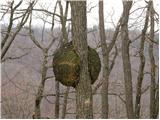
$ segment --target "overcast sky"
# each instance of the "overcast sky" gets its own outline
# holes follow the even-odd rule
[[[104,7],[105,23],[105,27],[107,28],[111,28],[113,27],[112,20],[113,18],[114,23],[116,24],[122,13],[122,0],[104,0]],[[90,13],[87,13],[87,21],[88,27],[92,27],[96,25],[98,25],[98,0],[87,0],[87,9],[92,8],[90,7],[95,6],[91,11]],[[53,11],[56,1],[57,0],[38,0],[36,7],[37,8],[41,7],[46,8],[51,11]],[[36,18],[39,16],[41,16],[41,13],[34,13],[34,20],[33,25],[36,26],[42,26],[43,24],[42,20]],[[137,1],[133,6],[131,10],[132,11],[139,7],[142,7],[146,5],[144,1],[145,0],[135,0],[133,1]],[[141,14],[142,10],[140,10],[129,16],[132,18],[137,18]],[[160,0],[154,0],[154,5],[156,10],[158,11],[159,6],[158,1]],[[1,22],[2,23],[7,22],[9,19],[10,18],[6,16]],[[7,2],[12,0],[1,0],[0,2],[1,4],[5,4]],[[22,7],[20,8],[22,8],[26,7],[26,3],[24,3]],[[19,0],[15,0],[15,3],[21,1]],[[57,27],[60,26],[57,22],[56,25]],[[45,25],[48,27],[50,27],[50,25],[48,24]],[[59,7],[57,10],[57,13],[59,13]],[[25,0],[25,2],[29,1],[30,0]],[[142,14],[143,17],[146,14]],[[0,17],[2,15],[1,13]],[[69,15],[68,17],[70,17]],[[112,15],[112,19],[111,18]],[[134,19],[133,20],[134,22]],[[132,24],[132,21],[131,22]]]

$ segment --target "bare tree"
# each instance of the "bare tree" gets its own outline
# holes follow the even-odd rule
[[[77,86],[76,87],[76,118],[93,118],[92,98],[92,93],[91,82],[88,70],[88,53],[87,34],[87,26],[86,7],[86,1],[72,1],[71,4],[71,8],[72,26],[72,35],[74,47],[77,54],[79,55],[81,64],[80,65],[80,70],[81,68],[79,82]]]
[[[129,46],[130,42],[128,34],[128,25],[129,13],[132,6],[132,1],[123,1],[123,11],[121,25],[121,31],[122,47],[122,51],[123,67],[124,77],[125,85],[125,89],[126,103],[127,117],[130,118],[134,118],[133,101],[132,83],[132,81],[131,67],[129,51]]]
[[[110,9],[104,7],[103,0],[99,1],[99,26],[96,25],[92,28],[87,28],[86,13],[91,12],[89,16],[94,14],[92,12],[97,5],[93,6],[92,1],[87,7],[89,6],[88,12],[86,9],[86,2],[82,1],[63,1],[58,0],[53,2],[47,8],[47,1],[44,6],[40,4],[34,7],[35,3],[29,7],[29,4],[26,4],[26,8],[21,8],[23,2],[8,2],[8,5],[4,5],[0,10],[3,14],[2,17],[8,15],[13,21],[12,23],[2,25],[2,50],[8,40],[10,40],[20,24],[22,19],[26,13],[25,17],[23,21],[27,20],[19,31],[6,52],[3,58],[1,58],[3,79],[2,80],[2,118],[45,118],[46,115],[51,118],[85,118],[99,118],[148,118],[158,118],[159,106],[159,78],[157,78],[158,67],[157,62],[158,58],[157,51],[158,45],[156,23],[158,24],[158,14],[153,8],[153,1],[149,0],[140,1],[146,3],[144,6],[136,8],[136,5],[139,1],[133,2],[129,0],[123,0],[123,6],[124,10],[122,15],[116,25],[114,19],[108,22],[108,15],[105,23],[105,12]],[[76,52],[81,61],[80,77],[78,85],[73,89],[69,87],[61,86],[54,76],[52,70],[53,66],[51,63],[55,53],[54,51],[61,47],[66,43],[70,41],[71,39],[74,46],[74,52]],[[102,59],[102,73],[92,87],[88,70],[88,43],[92,47],[97,50]],[[34,27],[34,20],[35,18],[43,21],[42,25]],[[72,21],[72,31],[70,29],[67,32],[67,25]],[[11,16],[12,11],[11,6],[13,10],[17,3],[20,4],[14,11],[13,16]],[[105,24],[106,24],[112,24],[114,29],[106,28]],[[71,18],[69,16],[70,4],[72,9]],[[113,8],[113,14],[109,13],[112,18],[115,12]],[[148,47],[148,54],[146,54],[146,47]],[[138,12],[139,16],[133,16]],[[122,43],[120,40],[119,35],[121,35]],[[60,26],[60,28],[55,28],[54,26]],[[25,36],[24,41],[21,35]],[[122,52],[122,60],[120,58]],[[121,62],[123,62],[123,66],[121,66]],[[151,80],[150,84],[147,80]],[[72,32],[72,35],[68,33]],[[30,22],[29,19],[31,15]]]
[[[111,64],[109,64],[109,56],[112,49],[115,44],[119,31],[120,25],[119,23],[121,19],[119,21],[116,27],[116,29],[113,36],[111,43],[107,45],[106,40],[105,29],[104,24],[104,20],[103,5],[103,1],[100,0],[99,3],[99,31],[101,44],[103,60],[103,72],[102,77],[103,75],[102,84],[102,88],[101,92],[102,100],[102,118],[107,119],[108,117],[108,107],[109,109],[108,100],[108,92],[109,76],[111,71],[114,65],[114,62],[116,58],[117,54],[117,52],[116,52],[115,51],[115,55],[112,61],[111,60]],[[117,51],[117,48],[116,50]]]
[[[104,66],[103,69],[103,77],[102,92],[102,118],[103,118],[107,119],[108,117],[108,87],[109,73],[108,75],[109,71],[108,73],[109,69],[109,55],[107,49],[108,51],[106,41],[105,31],[104,24],[103,5],[103,1],[99,1],[99,23],[100,31],[99,29],[100,34],[101,46],[102,47],[103,61]]]
[[[30,14],[30,11],[33,6],[34,2],[35,4],[34,0],[31,4],[30,2],[28,7],[24,13],[18,17],[14,17],[15,12],[17,8],[21,5],[23,1],[22,0],[16,5],[14,6],[16,7],[13,7],[14,3],[14,0],[13,0],[10,5],[8,9],[10,9],[10,17],[9,24],[7,29],[7,33],[2,41],[1,46],[2,47],[1,50],[1,60],[3,59],[9,48],[14,40],[16,36],[22,28],[27,21]],[[21,18],[20,21],[20,22],[16,27],[16,31],[12,33],[13,22],[18,19]]]
[[[146,15],[144,27],[142,31],[140,45],[139,53],[140,61],[139,69],[138,74],[137,80],[137,84],[136,88],[137,86],[136,90],[137,88],[136,94],[135,109],[135,118],[140,118],[140,114],[141,100],[141,95],[142,83],[144,76],[145,59],[144,52],[144,48],[146,36],[147,29],[148,25],[149,17],[149,9],[150,7],[148,3],[147,12],[146,10]]]
[[[153,42],[150,42],[149,45],[149,49],[148,49],[150,61],[150,68],[151,78],[150,93],[150,118],[157,118],[156,109],[156,79],[155,75],[156,73],[155,60],[153,52],[154,45],[153,47]],[[155,27],[154,18],[154,14],[155,14],[154,12],[153,1],[150,0],[149,2],[150,6],[150,20],[151,26],[149,36],[152,41],[154,41],[154,25]]]
[[[45,85],[45,81],[51,77],[49,77],[47,76],[47,72],[49,68],[47,64],[48,62],[48,57],[49,51],[52,46],[54,43],[56,39],[57,38],[53,38],[53,40],[49,43],[47,47],[46,47],[37,40],[36,39],[34,34],[34,30],[33,32],[31,24],[32,22],[32,13],[31,15],[29,25],[29,34],[31,39],[36,46],[42,51],[43,55],[43,61],[41,67],[41,79],[38,89],[36,96],[35,103],[35,108],[33,118],[39,119],[43,117],[41,115],[41,111],[40,107],[43,96],[44,89]]]

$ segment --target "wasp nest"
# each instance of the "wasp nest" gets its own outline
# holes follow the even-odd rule
[[[63,85],[68,86],[76,87],[76,86],[78,83],[80,71],[80,59],[76,52],[75,52],[74,48],[72,44],[72,42],[66,44],[56,52],[54,57],[53,60],[53,71],[55,75],[56,80],[62,83]],[[98,53],[93,49],[89,47],[88,48],[88,57],[89,71],[91,80],[91,84],[93,84],[96,80],[98,77],[101,67],[100,59]]]

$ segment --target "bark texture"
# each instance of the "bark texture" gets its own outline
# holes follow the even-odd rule
[[[129,13],[132,6],[132,1],[123,1],[123,10],[121,26],[121,31],[122,47],[122,52],[123,68],[124,75],[125,89],[126,104],[127,116],[128,118],[132,118],[132,119],[134,118],[133,101],[133,97],[132,93],[133,95],[132,88],[132,80],[131,67],[129,51],[129,46],[130,42],[128,34],[128,25]]]
[[[92,93],[91,82],[88,70],[88,53],[87,34],[87,26],[86,7],[86,1],[72,1],[71,3],[71,7],[72,25],[72,37],[74,46],[76,51],[80,58],[81,65],[80,66],[80,76],[78,85],[76,87],[76,118],[93,118],[92,101]]]
[[[156,112],[156,80],[155,75],[156,69],[155,64],[155,60],[153,52],[154,45],[153,47],[153,42],[150,42],[149,46],[149,50],[150,66],[151,79],[150,90],[150,118],[152,118],[152,119],[157,117]],[[149,36],[152,41],[154,41],[154,25],[155,27],[154,22],[154,14],[153,1],[150,0],[149,2],[150,6],[150,25],[151,23],[150,27],[151,25]]]
[[[100,106],[102,106],[101,110],[102,108],[102,112],[101,114],[102,118],[107,119],[108,117],[109,106],[108,101],[108,88],[109,80],[109,76],[115,63],[115,59],[116,59],[118,53],[117,51],[117,47],[116,47],[115,43],[117,39],[119,33],[121,18],[119,20],[114,33],[113,36],[113,37],[110,43],[108,45],[106,42],[105,28],[104,23],[104,13],[103,4],[103,0],[100,0],[99,3],[99,32],[101,45],[103,61],[103,69],[102,67],[103,72],[102,76],[103,76],[102,82],[101,86],[102,85],[101,93],[102,101],[102,105]],[[113,59],[112,58],[111,63],[109,63],[109,56],[112,49],[115,44],[115,47],[115,53]],[[98,89],[98,86],[97,87]]]
[[[35,111],[34,109],[35,113],[34,111],[35,115],[34,113],[34,118],[39,119],[41,118],[41,107],[40,109],[41,102],[43,98],[43,94],[44,90],[46,77],[47,71],[47,66],[46,68],[47,62],[47,51],[46,51],[43,53],[44,55],[42,66],[42,69],[41,80],[40,84],[38,88],[38,91],[36,95],[35,104]]]
[[[136,94],[135,109],[135,118],[138,118],[136,119],[140,118],[140,114],[141,100],[141,94],[142,94],[141,92],[143,79],[144,77],[144,71],[145,63],[144,48],[145,42],[146,36],[145,38],[146,34],[148,25],[149,17],[149,6],[150,8],[149,4],[147,10],[146,15],[144,27],[142,31],[140,45],[139,53],[140,61],[139,69],[138,73],[137,82]]]
[[[60,94],[59,83],[59,81],[55,81],[55,90],[56,94],[55,99],[55,119],[58,119],[59,117],[59,105],[60,97],[59,99]]]
[[[67,102],[69,94],[70,87],[68,87],[67,86],[66,91],[64,95],[63,103],[62,110],[62,119],[65,119],[66,114],[67,110]]]
[[[107,119],[108,117],[108,105],[109,107],[108,102],[108,88],[109,72],[109,53],[107,48],[106,39],[105,33],[104,20],[103,5],[103,1],[99,1],[99,30],[101,45],[102,50],[103,62],[103,74],[101,75],[103,75],[102,79],[103,77],[102,82],[103,82],[101,91],[102,103],[102,115],[101,115],[103,119]]]

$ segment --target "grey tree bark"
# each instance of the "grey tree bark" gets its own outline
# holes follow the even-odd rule
[[[63,43],[67,43],[68,41],[68,36],[66,28],[67,17],[68,11],[69,1],[66,1],[66,7],[64,15],[63,14],[63,8],[61,2],[62,1],[58,1],[59,6],[60,10],[60,14],[61,14],[60,18],[62,29],[61,29],[63,36]]]
[[[99,28],[100,38],[102,51],[103,61],[103,72],[102,76],[103,74],[102,79],[103,77],[102,83],[103,81],[101,92],[102,106],[101,110],[102,108],[102,117],[103,119],[107,119],[108,117],[108,88],[109,72],[109,53],[107,48],[106,39],[105,33],[104,20],[103,5],[103,1],[99,1]]]
[[[67,86],[66,91],[64,95],[63,103],[62,110],[62,119],[64,119],[66,115],[67,109],[67,102],[69,93],[70,87],[68,87]]]
[[[40,119],[41,117],[41,112],[40,107],[43,96],[44,87],[45,85],[45,79],[46,81],[45,77],[46,79],[47,69],[46,65],[47,63],[47,56],[46,58],[47,54],[47,51],[43,53],[44,55],[44,57],[42,65],[42,73],[40,85],[39,84],[38,91],[36,96],[35,105],[35,113],[34,117],[37,119]]]
[[[111,66],[109,63],[109,55],[112,49],[115,44],[119,31],[121,18],[120,19],[116,27],[111,43],[107,45],[106,40],[105,30],[104,21],[104,17],[103,4],[103,0],[100,0],[99,3],[99,31],[101,46],[102,50],[103,62],[103,72],[102,77],[103,75],[102,84],[101,94],[102,100],[102,106],[101,104],[102,108],[101,107],[102,111],[101,115],[103,119],[107,119],[108,117],[109,104],[108,103],[108,92],[109,76],[111,71],[114,65],[114,62],[116,58],[117,54],[117,50],[116,48],[115,52],[116,50],[115,55],[111,63]]]
[[[153,42],[150,42],[149,45],[149,49],[148,53],[149,51],[150,65],[151,80],[150,89],[150,118],[155,118],[157,117],[156,112],[156,83],[155,72],[156,74],[155,60],[153,52],[154,46],[153,47]],[[150,0],[149,2],[150,6],[150,25],[151,23],[150,27],[151,25],[149,36],[152,41],[154,41],[154,25],[155,27],[154,20],[154,14],[153,1]]]
[[[136,119],[140,118],[140,114],[141,100],[141,94],[142,94],[141,92],[143,79],[144,77],[144,72],[145,62],[144,49],[146,37],[146,35],[149,19],[149,8],[150,6],[149,3],[147,9],[146,14],[144,27],[142,31],[140,45],[139,53],[140,61],[138,74],[137,81],[136,95],[135,108],[135,118],[138,118]]]
[[[132,119],[134,118],[133,101],[132,83],[132,81],[131,67],[129,51],[129,46],[130,42],[128,34],[128,25],[129,13],[132,6],[132,1],[123,1],[123,11],[121,25],[121,32],[122,48],[122,52],[123,68],[124,76],[125,86],[125,90],[126,104],[127,116],[128,118],[132,118]]]
[[[76,118],[82,118],[86,119],[93,118],[92,98],[92,93],[91,82],[88,70],[88,53],[87,34],[87,26],[86,7],[86,1],[72,1],[71,4],[71,8],[72,26],[72,37],[75,51],[76,51],[80,58],[81,65],[80,68],[80,76],[78,85],[76,87]]]
[[[55,96],[56,94],[55,99],[55,119],[58,119],[59,117],[59,111],[60,107],[59,109],[60,104],[59,106],[60,97],[59,99],[60,94],[60,90],[59,85],[60,87],[59,82],[60,81],[55,81]]]

